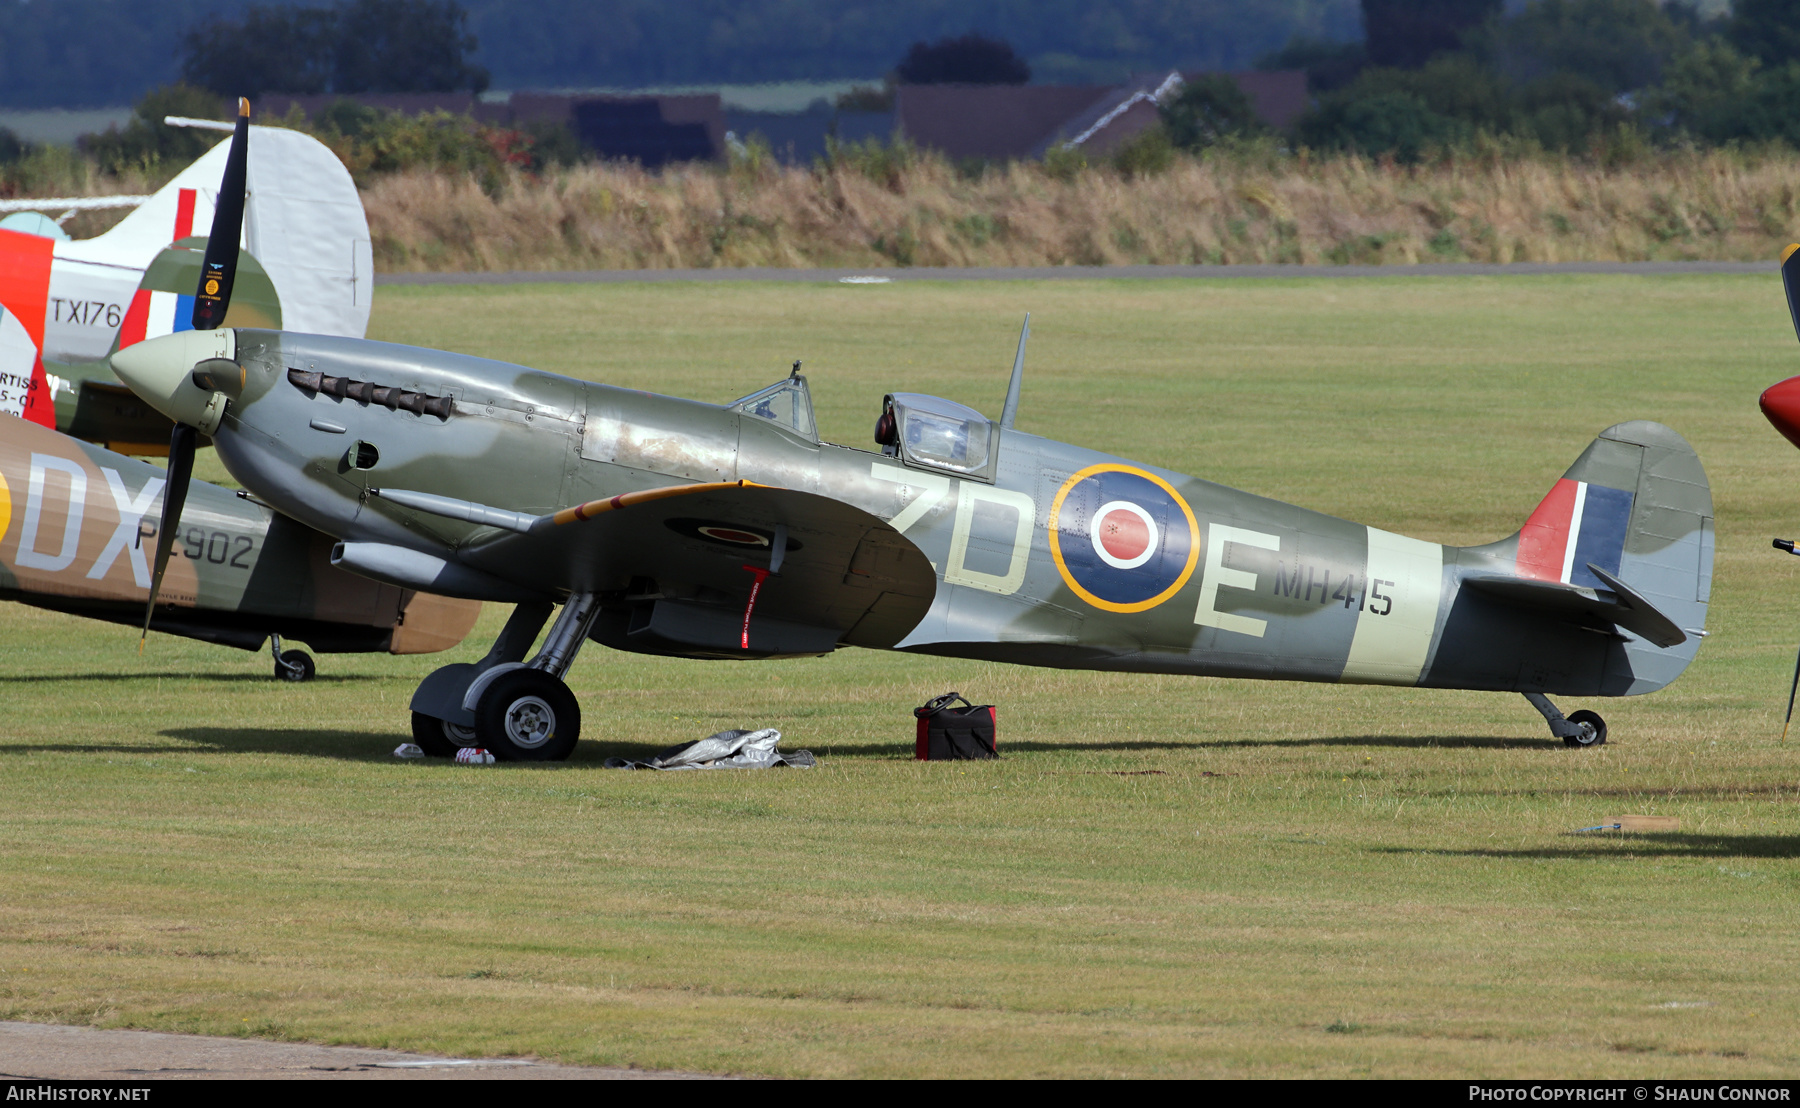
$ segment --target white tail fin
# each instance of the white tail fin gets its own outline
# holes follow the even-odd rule
[[[348,171],[329,149],[308,135],[282,128],[252,127],[249,151],[248,192],[242,245],[261,260],[279,296],[284,328],[300,332],[363,337],[369,316],[372,275],[370,237],[360,198]],[[208,235],[229,142],[224,141],[199,159],[108,232],[92,239],[58,243],[58,259],[142,270],[167,246],[183,237]]]

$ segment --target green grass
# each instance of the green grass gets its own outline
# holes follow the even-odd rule
[[[1511,532],[1596,431],[1624,417],[1668,421],[1695,443],[1714,481],[1720,546],[1710,639],[1683,680],[1650,698],[1599,703],[1613,734],[1606,749],[1565,751],[1518,696],[1070,673],[860,652],[773,664],[693,663],[589,650],[571,673],[590,738],[567,766],[478,768],[394,762],[412,684],[439,663],[478,657],[504,613],[490,609],[469,643],[441,657],[325,656],[311,686],[276,685],[259,657],[158,636],[140,660],[129,630],[0,607],[0,1017],[745,1073],[875,1075],[1790,1075],[1800,1060],[1800,996],[1790,986],[1800,843],[1796,748],[1777,744],[1794,641],[1797,562],[1767,548],[1796,522],[1800,460],[1755,411],[1757,391],[1800,367],[1777,286],[1762,278],[1564,278],[835,286],[673,285],[382,290],[373,333],[711,400],[749,393],[804,357],[827,439],[863,444],[884,390],[930,391],[997,411],[1020,314],[1035,313],[1020,426],[1442,542],[1481,542]],[[823,761],[811,772],[659,775],[603,771],[602,758],[750,724],[776,726]],[[1001,705],[1003,762],[979,765],[910,762],[911,706],[949,687]],[[1678,815],[1678,834],[1575,837],[1566,833],[1627,812]]]

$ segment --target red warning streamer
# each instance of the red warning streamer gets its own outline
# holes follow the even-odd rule
[[[743,569],[751,573],[755,579],[750,593],[743,620],[740,644],[741,650],[749,650],[749,629],[752,613],[762,585],[770,574],[768,569],[744,564]]]

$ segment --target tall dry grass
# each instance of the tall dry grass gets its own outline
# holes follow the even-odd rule
[[[151,194],[172,179],[185,165],[166,166],[154,164],[134,165],[117,174],[102,171],[93,159],[70,147],[47,145],[36,147],[21,159],[0,166],[0,199],[116,196]],[[73,238],[89,238],[108,230],[127,214],[128,208],[78,212],[63,225]],[[53,219],[61,213],[46,205],[45,210]]]
[[[1102,167],[1061,175],[1029,162],[969,175],[930,155],[805,169],[773,166],[681,167],[656,174],[623,165],[586,165],[538,179],[516,174],[491,194],[471,178],[419,172],[383,176],[364,192],[379,267],[387,271],[532,270],[611,268],[977,266],[1160,263],[1367,263],[1767,259],[1800,231],[1800,154],[1677,151],[1646,154],[1616,166],[1581,158],[1470,156],[1407,167],[1351,156],[1320,158],[1282,156],[1182,159],[1166,172],[1134,180]]]

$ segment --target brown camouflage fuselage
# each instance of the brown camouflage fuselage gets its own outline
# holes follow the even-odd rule
[[[259,647],[271,633],[300,641],[321,652],[431,653],[454,645],[466,635],[479,611],[478,603],[413,593],[338,570],[328,563],[332,540],[227,489],[196,480],[190,491],[152,628],[251,650]],[[11,416],[0,416],[0,598],[133,626],[142,622],[163,489],[164,470]]]

